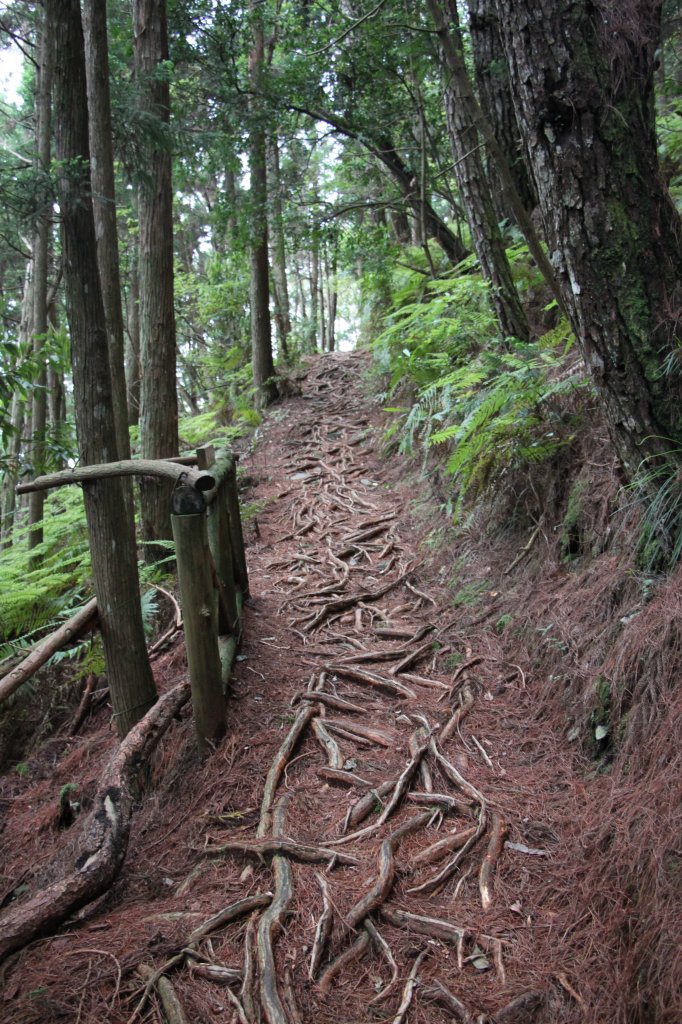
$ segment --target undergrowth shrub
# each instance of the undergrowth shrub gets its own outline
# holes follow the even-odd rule
[[[385,317],[383,330],[372,345],[375,364],[387,383],[382,397],[393,416],[386,438],[407,455],[421,447],[425,460],[435,445],[444,447],[447,473],[453,478],[453,494],[448,507],[458,518],[467,497],[474,497],[506,470],[524,468],[549,458],[574,439],[578,416],[572,395],[588,387],[583,366],[572,351],[574,339],[565,320],[533,342],[500,337],[488,301],[488,286],[468,261],[435,282],[418,273],[401,271],[393,293],[393,305]],[[518,277],[525,255],[525,247],[517,246],[512,253]]]
[[[42,544],[32,550],[31,556],[40,560],[39,568],[30,569],[27,543],[29,527],[20,523],[15,524],[11,547],[4,550],[0,564],[0,659],[29,646],[37,632],[63,612],[68,612],[81,603],[85,584],[90,574],[90,559],[81,490],[76,488],[64,488],[49,494],[46,500],[43,529],[44,537]]]

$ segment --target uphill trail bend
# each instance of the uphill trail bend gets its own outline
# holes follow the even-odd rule
[[[568,757],[539,716],[525,667],[506,660],[500,637],[477,626],[475,608],[453,608],[447,547],[431,551],[422,541],[441,514],[422,500],[425,486],[407,464],[384,454],[382,411],[365,394],[366,355],[353,353],[312,358],[299,375],[301,393],[270,409],[252,451],[240,460],[257,514],[247,532],[251,596],[245,608],[244,638],[230,685],[227,738],[203,764],[197,764],[188,710],[156,754],[148,790],[136,814],[126,862],[110,893],[51,938],[35,943],[4,968],[5,999],[17,1024],[40,1024],[53,1020],[206,1022],[224,1020],[247,1024],[443,1024],[527,1024],[583,1020],[579,948],[572,950],[565,909],[582,794]],[[11,826],[32,880],[50,872],[50,792],[77,777],[82,801],[93,790],[114,739],[104,717],[88,726],[16,793]],[[185,676],[184,648],[179,640],[154,666],[160,690]],[[13,880],[22,874],[19,861],[6,871]]]

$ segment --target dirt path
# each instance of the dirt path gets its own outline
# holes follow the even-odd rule
[[[159,758],[157,790],[145,798],[122,876],[100,906],[83,914],[77,928],[30,949],[4,972],[12,1021],[111,1020],[160,1020],[159,999],[133,972],[142,965],[166,972],[189,1021],[371,1022],[493,1021],[500,1024],[581,1019],[581,1000],[552,893],[570,858],[580,797],[567,760],[537,722],[522,666],[507,663],[497,646],[466,629],[450,609],[436,561],[426,565],[416,543],[409,488],[396,465],[382,462],[378,415],[362,396],[363,357],[356,354],[314,360],[303,383],[303,394],[272,412],[253,455],[242,460],[260,508],[248,554],[252,594],[246,613],[245,640],[232,683],[230,736],[206,766],[195,766],[189,722]],[[85,791],[111,741],[95,724],[53,767],[51,785],[79,773]],[[182,651],[175,648],[160,665],[156,676],[167,685],[182,671]],[[37,779],[21,793],[27,819],[50,787]],[[253,897],[204,929],[211,914]]]

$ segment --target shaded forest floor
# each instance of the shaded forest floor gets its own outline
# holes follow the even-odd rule
[[[451,555],[433,543],[439,512],[400,460],[381,457],[382,415],[363,395],[361,353],[313,360],[301,382],[303,393],[271,411],[253,453],[241,460],[258,507],[247,550],[252,595],[246,606],[244,638],[230,685],[228,736],[206,764],[197,763],[188,709],[157,751],[134,822],[126,863],[109,893],[61,930],[8,960],[2,968],[2,1018],[11,1022],[165,1020],[156,989],[140,1004],[146,986],[139,968],[164,968],[189,1022],[254,1019],[277,1020],[278,1000],[290,1022],[404,1022],[491,1021],[501,1024],[621,1020],[612,1006],[621,977],[643,966],[624,963],[616,934],[639,926],[624,916],[620,877],[612,868],[614,823],[633,829],[625,794],[582,753],[556,708],[541,707],[546,680],[506,642],[503,625],[506,578],[500,568],[482,567],[474,604],[453,600]],[[78,850],[78,827],[115,743],[104,706],[71,738],[52,737],[28,760],[26,776],[6,775],[1,782],[3,901],[29,894],[58,874]],[[197,939],[193,934],[208,918],[240,899],[270,892],[276,896],[235,921],[214,925]],[[180,639],[154,662],[158,688],[165,691],[187,673]],[[278,834],[294,842],[259,852],[247,847]],[[271,987],[266,932],[274,937],[276,991]],[[632,1021],[676,1019],[633,1006]],[[76,810],[72,825],[60,813],[66,786]],[[600,878],[608,891],[606,901],[594,899]],[[660,763],[672,768],[672,751],[662,751]],[[268,923],[281,905],[282,927]],[[276,776],[270,771],[288,737]],[[505,552],[508,567],[521,546]],[[614,912],[615,926],[599,917]],[[262,799],[272,781],[272,802]]]

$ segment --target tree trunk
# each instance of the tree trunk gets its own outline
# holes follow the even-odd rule
[[[534,210],[537,202],[524,157],[498,19],[494,0],[468,0],[469,26],[474,67],[481,107],[506,158],[518,193],[527,211]],[[516,220],[513,210],[505,200],[502,184],[494,161],[489,158],[486,162],[493,201],[499,222],[505,219]]]
[[[280,173],[279,146],[277,135],[272,134],[268,148],[268,169],[270,200],[270,235],[272,242],[272,268],[274,303],[274,316],[277,336],[278,350],[286,360],[288,353],[288,339],[291,329],[286,260],[286,253]]]
[[[93,209],[97,242],[97,256],[107,327],[114,413],[119,459],[130,458],[130,448],[124,362],[124,332],[119,265],[119,257],[109,84],[109,68],[107,30],[107,0],[83,0],[83,25],[86,51],[88,55],[86,66],[91,163],[91,179],[93,194]],[[130,490],[131,512],[132,514],[132,490]]]
[[[257,390],[257,404],[263,408],[275,399],[277,393],[274,377],[269,299],[269,270],[267,208],[266,134],[261,96],[264,55],[264,34],[262,0],[250,0],[249,9],[252,20],[252,48],[249,55],[249,75],[251,94],[249,103],[250,125],[249,157],[251,208],[251,282],[250,287],[252,363],[254,383]]]
[[[315,230],[313,227],[313,236],[310,243],[311,247],[310,256],[310,319],[308,333],[309,350],[314,353],[318,350],[319,316],[319,241],[315,234]]]
[[[52,220],[52,204],[49,188],[45,185],[40,209],[35,227],[33,242],[33,353],[39,367],[32,396],[32,416],[31,431],[32,459],[35,475],[41,475],[46,469],[47,369],[43,353],[48,326],[47,303],[50,232]],[[54,56],[54,46],[47,29],[45,13],[41,16],[36,75],[36,169],[46,183],[49,173],[51,154],[52,87]],[[34,494],[29,500],[29,528],[28,546],[31,551],[43,542],[43,527],[44,494]],[[29,563],[31,568],[38,568],[40,559],[32,557]]]
[[[529,336],[528,324],[515,286],[498,222],[482,157],[482,141],[470,118],[459,81],[445,70],[445,106],[447,123],[455,165],[455,175],[469,225],[474,246],[484,280],[490,282],[490,299],[503,337],[514,337],[526,341]],[[450,23],[450,39],[463,60],[462,46],[456,3],[446,0]]]
[[[12,537],[17,505],[15,487],[19,472],[22,447],[22,439],[25,427],[26,413],[26,401],[18,392],[13,395],[10,418],[12,431],[8,455],[8,468],[3,477],[2,490],[2,510],[1,531],[3,549],[9,549],[12,545]],[[19,331],[19,350],[23,355],[31,344],[33,320],[33,298],[32,283],[33,265],[30,259],[26,265]]]
[[[139,242],[134,237],[131,241],[132,247],[132,252],[130,264],[129,287],[127,310],[126,356],[126,380],[128,419],[129,426],[139,425],[141,389],[140,340],[140,320],[139,311],[140,299],[139,276]]]
[[[171,155],[167,132],[170,115],[170,93],[165,64],[169,58],[165,0],[134,0],[135,64],[142,112],[156,121],[157,139],[148,144],[146,156],[147,181],[141,185],[138,196],[139,224],[140,326],[142,378],[141,385],[140,434],[143,458],[155,459],[178,455],[178,417],[176,375],[176,345],[173,276],[173,235]],[[172,538],[170,517],[171,485],[146,480],[141,485],[142,534],[146,542],[145,559],[153,563],[168,552],[152,541]]]
[[[439,0],[427,0],[427,5],[432,17],[448,70],[457,84],[457,88],[465,106],[468,117],[479,133],[495,163],[501,182],[505,197],[526,240],[531,254],[558,304],[563,308],[562,292],[557,282],[552,265],[543,248],[534,225],[518,193],[506,158],[474,94],[462,56],[451,39]]]
[[[52,37],[59,39],[55,73],[56,147],[60,170],[58,185],[68,318],[71,336],[74,401],[80,452],[83,465],[114,460],[117,451],[105,317],[96,259],[96,240],[90,187],[85,62],[79,0],[47,0],[46,7]],[[94,587],[97,600],[115,721],[120,736],[124,736],[156,701],[156,690],[147,657],[142,623],[134,533],[126,514],[121,480],[111,479],[82,486],[89,532]]]
[[[653,73],[660,26],[660,3],[626,4],[622,10],[611,4],[549,0],[496,0],[515,99],[539,199],[546,234],[566,308],[593,379],[603,399],[611,436],[629,479],[648,456],[674,448],[677,462],[682,438],[681,375],[677,335],[682,301],[682,224],[661,177],[657,157],[654,115]]]
[[[336,348],[336,336],[335,332],[338,298],[336,275],[337,271],[337,256],[335,243],[332,251],[330,263],[327,273],[328,309],[328,350],[332,353]]]

